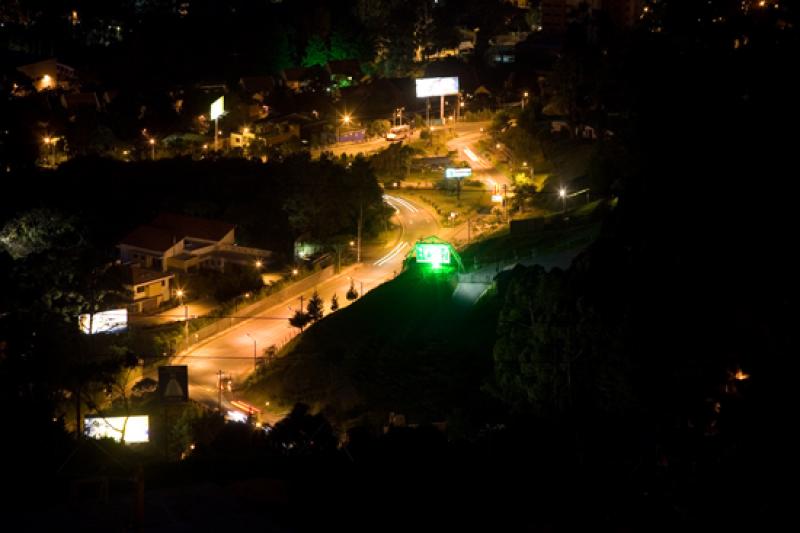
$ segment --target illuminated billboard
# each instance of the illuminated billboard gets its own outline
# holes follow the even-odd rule
[[[438,268],[441,264],[450,264],[450,246],[447,244],[421,243],[417,243],[415,247],[416,263],[430,263],[434,268]]]
[[[118,442],[131,443],[142,443],[149,442],[149,418],[146,414],[141,416],[114,417],[87,416],[84,420],[84,432],[86,436],[95,439],[110,438]]]
[[[113,333],[123,331],[127,328],[128,317],[128,313],[127,309],[115,309],[94,314],[93,319],[90,314],[83,314],[79,316],[79,327],[82,332],[86,334],[105,333]],[[90,329],[90,321],[91,323],[91,332]]]
[[[469,177],[472,175],[472,169],[468,167],[462,168],[445,168],[445,178],[455,178],[459,179]]]
[[[459,90],[459,82],[458,77],[446,77],[444,78],[424,78],[416,79],[416,95],[418,98],[434,96],[441,96],[458,94]]]
[[[212,121],[223,115],[224,111],[224,96],[222,96],[212,103],[210,109],[210,115]]]
[[[499,194],[493,194],[491,198],[492,202],[497,203],[502,203],[503,201],[503,196]]]

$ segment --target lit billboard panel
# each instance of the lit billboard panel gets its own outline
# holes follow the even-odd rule
[[[472,175],[472,169],[468,167],[461,168],[445,168],[445,178],[454,178],[459,179],[469,177]]]
[[[212,103],[210,109],[210,115],[212,121],[223,115],[224,111],[224,96],[222,96]]]
[[[450,263],[450,250],[449,245],[445,244],[422,243],[418,243],[415,247],[416,263],[427,263],[432,264],[434,268],[438,268],[439,265]]]
[[[113,333],[123,331],[127,328],[128,317],[128,313],[127,309],[118,309],[95,313],[92,319],[90,314],[83,314],[79,316],[79,326],[82,332],[86,334],[107,333]],[[90,322],[91,324],[91,332],[90,329]]]
[[[451,95],[458,94],[459,90],[459,82],[458,77],[444,77],[442,78],[424,78],[416,79],[416,96],[419,98],[425,97]]]
[[[146,414],[141,416],[119,417],[110,417],[88,416],[84,418],[84,432],[86,436],[96,439],[106,438],[110,438],[118,442],[131,443],[142,443],[149,442],[149,418]],[[123,437],[123,428],[124,430],[124,440]]]

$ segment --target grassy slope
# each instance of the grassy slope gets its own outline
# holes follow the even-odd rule
[[[417,270],[411,270],[368,294],[360,301],[328,317],[308,330],[268,372],[259,376],[250,387],[248,395],[255,402],[271,401],[286,404],[301,401],[323,410],[336,421],[341,423],[367,414],[380,421],[390,411],[406,413],[413,421],[442,420],[456,409],[476,406],[481,395],[480,386],[491,371],[491,359],[498,305],[494,298],[488,297],[476,307],[462,308],[452,303],[453,280],[441,277],[423,277]]]

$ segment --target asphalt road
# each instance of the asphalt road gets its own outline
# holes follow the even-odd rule
[[[196,346],[186,353],[173,359],[172,364],[186,364],[189,368],[189,398],[212,405],[217,405],[219,370],[232,379],[234,389],[254,368],[254,355],[261,357],[264,349],[272,345],[281,346],[297,334],[297,330],[289,325],[288,319],[301,304],[298,297],[279,304],[231,329]],[[386,201],[396,209],[395,219],[402,229],[396,241],[382,247],[364,247],[362,263],[343,270],[343,274],[326,281],[316,287],[324,302],[326,313],[330,312],[329,308],[332,295],[337,294],[340,307],[346,307],[350,302],[344,297],[352,282],[359,293],[366,292],[391,279],[401,270],[403,260],[417,239],[436,234],[440,231],[435,217],[428,211],[405,199],[387,195]],[[236,410],[229,402],[236,399],[234,393],[223,390],[223,410]],[[278,417],[272,417],[265,406],[258,406],[262,411],[260,418],[264,421],[274,421]],[[302,294],[305,304],[313,293],[313,289]]]

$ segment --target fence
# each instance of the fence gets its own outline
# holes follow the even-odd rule
[[[175,353],[181,353],[196,344],[237,325],[262,312],[292,297],[309,289],[334,276],[334,266],[332,265],[319,271],[246,307],[237,310],[234,316],[220,318],[214,322],[190,334],[188,339],[185,338],[176,343]]]

